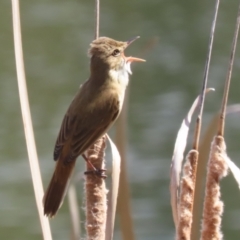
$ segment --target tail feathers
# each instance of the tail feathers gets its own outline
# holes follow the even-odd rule
[[[58,160],[56,164],[56,167],[52,178],[43,199],[44,209],[44,215],[45,215],[51,218],[55,216],[58,210],[61,206],[66,192],[69,181],[71,177],[72,171],[74,167],[75,163],[75,161],[73,161],[67,164],[65,164],[59,160]]]

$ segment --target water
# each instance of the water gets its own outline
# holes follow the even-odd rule
[[[213,1],[152,1],[101,1],[101,21],[100,34],[120,40],[127,40],[138,35],[142,37],[128,49],[126,54],[145,58],[147,63],[133,65],[130,88],[128,148],[128,170],[132,195],[132,208],[136,239],[174,239],[174,229],[169,202],[169,168],[176,134],[182,120],[201,87],[214,5]],[[44,186],[48,184],[54,165],[52,158],[53,147],[63,115],[78,87],[89,75],[87,51],[90,42],[93,38],[94,19],[93,1],[32,1],[26,0],[21,2],[23,44],[25,64],[31,109]],[[0,120],[1,156],[0,181],[0,210],[1,214],[0,229],[0,239],[42,239],[34,198],[23,131],[16,78],[12,30],[11,1],[0,1],[0,40],[1,46],[0,63],[0,102],[1,116]],[[218,91],[207,95],[203,128],[205,129],[213,114],[217,112],[220,106],[230,49],[237,11],[237,3],[233,0],[221,3],[209,81],[209,85]],[[240,195],[232,178],[228,177],[223,183],[223,199],[226,206],[223,219],[223,231],[226,239],[239,239],[239,205]],[[229,116],[226,125],[226,139],[230,156],[239,166],[239,123],[237,114]],[[70,220],[68,214],[67,203],[65,203],[57,217],[51,221],[54,239],[68,239],[70,235]],[[230,104],[239,102],[239,49],[237,52],[229,100]],[[116,239],[120,239],[119,225],[116,225]],[[78,169],[82,171],[82,163],[78,160]],[[82,206],[82,197],[79,192],[79,202]],[[194,132],[190,131],[190,139]],[[78,187],[82,187],[81,182]]]

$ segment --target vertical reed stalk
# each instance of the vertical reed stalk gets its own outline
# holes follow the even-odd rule
[[[42,230],[44,240],[50,240],[52,239],[50,227],[48,219],[43,216],[43,207],[42,202],[43,192],[43,188],[40,170],[38,160],[35,142],[33,130],[30,110],[28,96],[25,74],[23,56],[22,46],[21,31],[20,17],[19,4],[19,0],[12,0],[13,27],[14,37],[15,55],[17,72],[17,76],[21,108],[23,121],[25,135],[30,166],[33,184],[36,202]]]
[[[100,10],[100,0],[95,0],[95,38],[96,40],[99,36],[99,26]]]
[[[207,85],[209,72],[211,58],[213,45],[214,36],[217,18],[220,1],[221,0],[216,0],[215,6],[214,17],[212,23],[210,36],[209,40],[208,53],[205,68],[203,82],[201,93],[200,101],[199,106],[199,113],[196,124],[195,131],[194,141],[193,145],[193,149],[198,150],[199,146],[200,133],[201,129],[202,119],[204,104],[206,92]]]
[[[230,58],[228,71],[227,74],[225,84],[223,98],[221,109],[219,125],[218,131],[218,135],[223,136],[224,134],[224,130],[226,113],[226,109],[227,105],[228,97],[230,86],[231,79],[233,66],[236,49],[238,37],[240,21],[240,3],[239,5],[238,13],[237,17],[234,35],[232,45]]]

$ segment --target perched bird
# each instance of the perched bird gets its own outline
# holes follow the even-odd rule
[[[129,80],[129,76],[132,72],[130,66],[131,62],[144,62],[145,60],[138,58],[124,56],[124,50],[138,37],[126,42],[117,41],[107,37],[101,37],[91,42],[89,52],[91,58],[90,63],[90,77],[80,88],[70,105],[64,117],[58,137],[56,141],[54,152],[54,159],[56,162],[55,170],[44,197],[44,214],[50,217],[54,216],[58,210],[63,200],[67,186],[77,158],[79,155],[83,155],[86,150],[99,138],[105,134],[118,117],[122,107],[126,88]]]

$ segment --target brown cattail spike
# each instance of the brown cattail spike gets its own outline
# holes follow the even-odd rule
[[[226,148],[224,140],[222,136],[216,136],[212,143],[208,164],[207,169],[207,174],[205,195],[203,215],[203,219],[201,236],[201,240],[222,240],[223,236],[220,230],[221,226],[221,221],[222,221],[221,217],[223,212],[223,203],[220,199],[221,194],[220,189],[220,179],[227,175],[228,166],[225,160],[226,152]]]
[[[86,170],[93,173],[91,174],[86,174],[85,186],[86,206],[86,224],[87,240],[96,240],[105,239],[105,233],[107,210],[107,200],[106,196],[107,192],[104,178],[100,177],[92,172],[92,167],[90,164],[86,163]],[[86,156],[93,166],[97,169],[104,169],[105,165],[104,159],[105,153],[104,153],[106,146],[106,137],[105,134],[102,138],[98,139],[92,147],[87,151]]]

